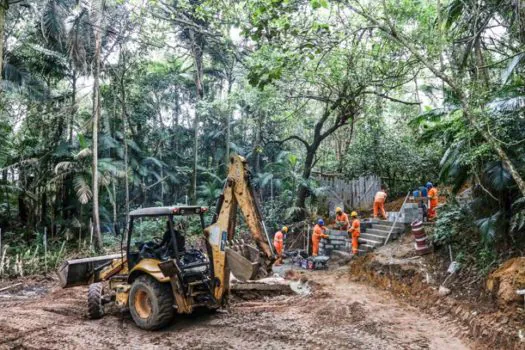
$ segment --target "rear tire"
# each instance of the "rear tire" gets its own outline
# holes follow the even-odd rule
[[[134,321],[138,327],[147,330],[154,330],[159,329],[170,323],[174,316],[175,312],[173,305],[173,292],[169,283],[161,283],[151,277],[146,275],[142,275],[135,280],[130,288],[129,301],[130,312]]]
[[[91,319],[101,319],[104,315],[104,305],[103,301],[104,291],[104,287],[103,283],[94,283],[89,286],[88,295],[88,317]]]

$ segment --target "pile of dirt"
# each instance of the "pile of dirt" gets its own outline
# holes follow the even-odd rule
[[[499,268],[489,275],[486,284],[488,291],[490,291],[500,307],[505,308],[523,304],[523,296],[517,294],[516,291],[525,288],[525,257],[517,257],[507,261]]]
[[[462,297],[465,292],[458,292],[454,286],[448,286],[455,292],[445,297],[438,294],[439,284],[443,281],[440,276],[434,273],[435,266],[433,260],[438,256],[433,254],[423,258],[402,256],[393,257],[391,252],[396,250],[389,246],[390,252],[386,252],[381,249],[376,250],[376,252],[354,260],[350,267],[352,278],[388,290],[409,303],[432,315],[446,315],[453,316],[459,326],[471,337],[478,340],[478,345],[483,348],[503,348],[507,349],[524,348],[521,338],[522,330],[522,314],[497,309],[488,299],[480,299],[476,301],[470,298]],[[441,268],[441,261],[437,265]]]
[[[405,197],[400,197],[396,199],[391,201],[387,201],[384,206],[385,206],[385,210],[389,212],[395,212],[400,211],[404,201]]]
[[[391,201],[387,201],[385,204],[385,210],[388,212],[395,212],[400,211],[405,199],[404,195],[403,197],[399,197]],[[444,195],[439,195],[439,202],[441,205],[447,202],[447,197]]]

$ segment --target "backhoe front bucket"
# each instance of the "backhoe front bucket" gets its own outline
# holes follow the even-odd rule
[[[57,271],[61,286],[65,288],[82,285],[86,285],[95,282],[95,273],[97,269],[105,265],[109,265],[115,259],[120,259],[122,255],[118,254],[110,255],[87,258],[70,260],[64,262]]]
[[[228,267],[235,277],[241,281],[252,280],[256,279],[260,273],[260,262],[252,260],[258,260],[259,252],[256,248],[246,244],[241,244],[225,248],[226,256],[226,262]]]

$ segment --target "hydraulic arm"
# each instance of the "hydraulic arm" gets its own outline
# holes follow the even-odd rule
[[[230,271],[239,279],[252,279],[267,276],[271,270],[275,257],[250,182],[246,161],[242,156],[231,156],[227,180],[217,208],[217,215],[213,224],[205,229],[205,231],[213,259],[213,266],[214,276],[218,282],[215,289],[215,297],[220,300],[228,288]],[[237,209],[242,213],[256,247],[245,244],[241,239],[234,239]]]

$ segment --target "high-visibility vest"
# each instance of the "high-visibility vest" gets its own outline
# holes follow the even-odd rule
[[[387,194],[383,191],[378,191],[375,196],[374,201],[375,202],[384,203],[387,197]]]
[[[281,244],[283,243],[283,233],[281,231],[277,231],[274,236],[274,245]]]

